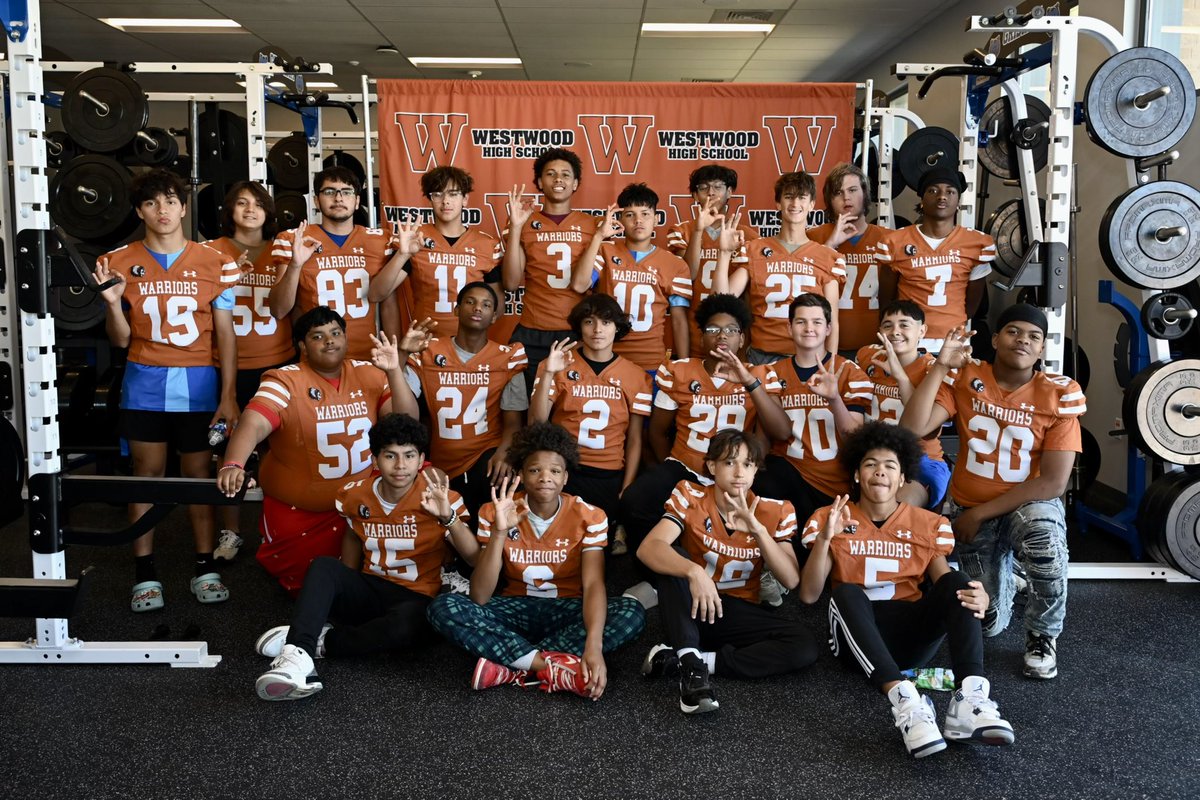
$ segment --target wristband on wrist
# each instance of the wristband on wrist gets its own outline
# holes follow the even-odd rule
[[[438,522],[444,527],[448,529],[452,527],[458,520],[458,516],[452,512],[449,517],[444,520],[439,518]]]
[[[230,461],[225,463],[222,467],[220,467],[219,471],[231,468],[241,469],[239,470],[245,471],[244,465],[237,462]]]
[[[748,384],[744,384],[744,388],[747,393],[750,393],[762,386],[762,379],[757,378]]]

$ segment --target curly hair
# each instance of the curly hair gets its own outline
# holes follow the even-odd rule
[[[585,297],[573,308],[568,317],[568,325],[575,339],[582,340],[582,323],[585,319],[593,317],[612,322],[616,325],[615,341],[619,341],[627,335],[633,329],[628,316],[621,308],[617,301],[609,295],[601,293],[596,293]]]
[[[581,181],[582,164],[577,154],[570,150],[561,148],[551,148],[541,153],[534,163],[533,172],[535,183],[539,180],[544,169],[550,162],[558,160],[564,161],[570,165],[574,177],[577,181]]]
[[[843,464],[850,473],[856,473],[862,461],[870,451],[878,449],[890,451],[896,455],[902,475],[908,480],[913,480],[918,476],[923,450],[916,434],[906,428],[878,421],[868,421],[855,431],[841,444],[839,456]],[[851,487],[853,499],[858,499],[859,489],[855,482]]]
[[[533,453],[543,451],[556,453],[564,459],[568,471],[574,471],[579,466],[579,456],[577,440],[565,429],[555,423],[544,422],[533,424],[519,430],[513,437],[507,453],[507,463],[519,472],[525,462]]]
[[[718,294],[714,293],[702,301],[695,310],[695,317],[701,331],[706,327],[713,316],[723,313],[732,316],[741,328],[744,334],[749,332],[753,317],[747,304],[739,298],[730,294]]]
[[[377,456],[388,446],[396,445],[401,446],[412,445],[422,456],[428,452],[429,440],[429,432],[425,425],[410,416],[396,413],[390,413],[381,417],[371,428],[368,435],[369,446],[372,455]]]
[[[189,186],[176,174],[168,170],[159,168],[146,171],[133,177],[130,184],[130,200],[133,207],[137,209],[144,203],[149,201],[160,195],[167,197],[174,196],[186,207],[189,196]]]
[[[717,164],[707,164],[696,169],[689,176],[689,193],[696,193],[698,185],[718,181],[724,183],[729,190],[737,189],[738,179],[738,173],[731,168]]]

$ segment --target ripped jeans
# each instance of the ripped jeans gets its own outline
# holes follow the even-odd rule
[[[1028,575],[1028,584],[1025,611],[1025,627],[1027,631],[1057,637],[1063,628],[1068,590],[1068,554],[1065,509],[1061,499],[1028,502],[1006,515],[983,522],[971,543],[958,542],[956,552],[961,570],[971,578],[982,583],[991,600],[982,623],[985,637],[995,636],[1005,629],[1010,621],[1015,590],[1012,562],[1015,556]],[[963,509],[951,499],[948,505],[948,516],[953,520]]]

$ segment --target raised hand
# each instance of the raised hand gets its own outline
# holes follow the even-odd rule
[[[755,515],[760,499],[756,497],[752,505],[747,505],[747,497],[745,492],[740,492],[736,494],[723,493],[728,507],[728,528],[733,531],[755,535],[760,535],[766,533],[766,529]]]
[[[100,292],[103,299],[110,305],[114,305],[120,302],[125,286],[125,277],[119,272],[110,270],[108,257],[104,256],[97,259],[93,277],[96,281],[98,286],[111,279],[116,279],[116,283]]]
[[[309,223],[302,220],[295,229],[293,236],[292,263],[303,267],[314,253],[320,252],[322,246],[319,240],[306,234]]]
[[[739,228],[742,213],[738,211],[731,217],[721,217],[721,229],[718,240],[718,247],[722,252],[737,253],[744,245],[744,233]]]
[[[826,240],[825,245],[835,250],[842,244],[854,236],[857,232],[857,224],[858,216],[844,212],[839,216],[834,225],[830,237]]]
[[[546,375],[554,375],[568,368],[574,363],[575,357],[573,350],[579,344],[569,339],[563,339],[552,344],[548,355],[543,363]]]
[[[509,195],[509,219],[510,229],[521,229],[534,212],[534,198],[525,196],[525,183],[518,187],[515,183]]]
[[[937,363],[952,369],[959,369],[967,365],[971,360],[972,347],[970,341],[975,332],[965,325],[961,325],[956,327],[948,333],[943,341],[942,347],[937,358]]]
[[[369,335],[373,346],[370,357],[373,364],[378,368],[386,372],[400,368],[402,364],[396,336],[389,338],[385,332],[380,331],[377,335]]]
[[[831,400],[838,395],[842,375],[849,362],[844,360],[836,372],[832,372],[825,368],[824,363],[818,362],[816,371],[807,382],[812,391],[827,400]]]
[[[830,509],[826,522],[819,535],[821,541],[828,543],[851,522],[851,516],[848,507],[849,495],[840,495],[835,497]]]
[[[714,378],[736,381],[744,385],[753,381],[754,376],[738,356],[738,354],[727,347],[719,346],[718,348],[710,351],[710,355],[717,361],[717,366],[713,373]]]
[[[248,251],[243,251],[236,261],[236,265],[243,276],[250,272],[253,267],[253,261],[250,257]]]
[[[439,520],[446,520],[454,513],[449,496],[449,480],[443,471],[430,468],[423,472],[427,484],[421,496],[420,503],[422,509]]]
[[[431,318],[427,317],[419,322],[414,321],[397,345],[399,351],[412,354],[424,351],[436,338],[432,335],[438,323]]]
[[[715,227],[718,223],[724,221],[725,217],[720,212],[721,201],[717,198],[712,198],[701,204],[697,204],[695,208],[697,230],[703,230],[707,228]]]
[[[871,359],[872,363],[880,367],[890,376],[894,377],[904,372],[904,368],[894,350],[889,338],[884,333],[877,333],[877,338],[881,342],[883,349],[875,352]]]
[[[517,526],[528,514],[528,507],[523,497],[519,500],[515,499],[515,495],[520,482],[520,475],[505,477],[498,486],[493,484],[491,488],[492,501],[496,512],[495,530],[502,534]]]
[[[421,237],[419,231],[421,223],[414,221],[399,224],[397,230],[392,236],[390,241],[395,247],[398,252],[414,255],[422,249]]]
[[[602,239],[608,239],[623,231],[623,225],[616,219],[620,211],[620,207],[615,204],[610,204],[606,209],[603,215],[597,217],[597,222],[595,235]]]

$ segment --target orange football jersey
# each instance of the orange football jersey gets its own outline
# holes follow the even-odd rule
[[[375,473],[366,478],[346,484],[337,493],[335,507],[361,542],[363,551],[362,572],[380,577],[423,595],[435,597],[441,589],[441,568],[450,547],[448,540],[450,533],[436,518],[421,508],[421,497],[428,485],[424,474],[418,474],[413,485],[389,513],[375,490],[380,479]],[[459,494],[450,489],[448,493],[454,515],[465,522],[469,515]]]
[[[917,226],[913,225],[889,233],[878,245],[877,260],[889,266],[897,275],[897,298],[913,301],[925,311],[928,339],[943,339],[954,327],[967,321],[966,302],[968,285],[972,279],[982,277],[990,271],[990,262],[995,258],[995,244],[992,237],[982,232],[958,226],[935,249],[931,248]]]
[[[706,476],[704,462],[712,436],[728,427],[750,432],[756,423],[756,407],[740,382],[726,380],[716,381],[705,370],[702,359],[682,359],[659,365],[656,380],[660,394],[655,403],[675,411],[676,435],[670,455],[700,476]],[[762,381],[767,393],[778,396],[781,388],[773,365],[747,366],[751,374]]]
[[[1086,400],[1080,385],[1068,377],[1036,372],[1028,383],[1010,392],[1001,389],[995,380],[991,365],[985,362],[972,362],[943,379],[936,400],[954,419],[960,436],[960,446],[950,485],[950,494],[960,506],[972,507],[991,500],[1012,487],[1039,475],[1042,451],[1082,451],[1080,416],[1086,412]]]
[[[890,600],[917,601],[922,595],[919,586],[931,562],[938,557],[950,555],[955,543],[950,521],[941,515],[902,503],[879,528],[854,502],[846,506],[850,513],[850,522],[830,540],[831,586],[849,584],[862,586],[870,600]],[[827,522],[832,506],[827,506],[816,510],[805,526],[801,541],[810,550]]]
[[[276,282],[278,266],[268,245],[263,248],[259,255],[234,287],[235,305],[232,311],[234,330],[237,337],[238,368],[243,370],[260,369],[277,365],[292,359],[295,355],[290,317],[278,321],[271,315],[268,300],[270,290]],[[243,255],[243,249],[228,236],[204,243],[235,261]]]
[[[806,293],[823,294],[825,285],[835,279],[840,287],[846,281],[844,258],[835,251],[814,241],[807,242],[791,253],[774,237],[756,239],[747,246],[748,262],[737,270],[730,269],[731,277],[744,269],[749,273],[746,294],[751,311],[756,320],[751,345],[758,350],[773,353],[794,353],[795,349],[790,332],[788,318],[789,306],[796,296]]]
[[[666,354],[666,331],[670,313],[669,298],[676,295],[691,302],[693,291],[689,268],[682,259],[658,247],[638,261],[622,241],[603,243],[595,259],[594,270],[599,275],[594,290],[614,297],[630,320],[633,329],[614,345],[614,351],[648,372],[656,369]]]
[[[515,539],[506,531],[495,531],[504,547],[502,573],[507,580],[502,595],[559,598],[582,598],[582,556],[587,551],[604,551],[608,537],[608,520],[603,511],[570,494],[561,493],[559,512],[542,535],[538,537],[527,517],[518,523]],[[477,537],[482,547],[488,546],[495,526],[495,504],[488,502],[480,508]]]
[[[424,352],[411,355],[408,361],[420,380],[421,393],[430,412],[432,437],[429,457],[433,464],[454,478],[471,468],[483,452],[500,444],[502,437],[501,393],[512,377],[526,369],[528,361],[522,344],[501,345],[489,340],[482,350],[465,363],[461,361],[450,337],[434,340]]]
[[[677,353],[679,357],[704,357],[708,355],[702,351],[699,327],[694,315],[695,307],[713,293],[713,278],[719,254],[718,242],[711,229],[707,228],[702,232],[700,261],[697,273],[693,277],[693,296],[691,309],[688,314],[690,337],[690,350],[689,354]],[[667,248],[683,259],[694,232],[695,221],[677,223],[667,231]],[[746,263],[747,259],[745,244],[737,252],[732,254],[730,262],[731,272],[737,267]],[[746,225],[740,225],[738,230],[742,232],[746,243],[760,237],[757,229]]]
[[[904,409],[897,381],[872,360],[876,354],[885,352],[882,344],[873,344],[861,348],[854,359],[870,380],[872,385],[872,398],[868,418],[896,425]],[[919,385],[936,359],[931,354],[923,353],[905,367],[905,372],[914,389]],[[940,429],[920,439],[923,449],[932,460],[944,460],[944,454],[940,441]]]
[[[500,282],[500,274],[495,271],[503,256],[502,244],[491,235],[473,226],[451,246],[433,224],[427,224],[420,227],[421,248],[405,265],[413,303],[412,319],[419,321],[428,317],[437,321],[436,336],[444,338],[457,333],[458,320],[453,311],[459,291],[469,283],[480,281]]]
[[[189,241],[169,270],[164,270],[142,241],[137,241],[107,253],[109,269],[124,277],[123,298],[131,331],[128,359],[138,364],[167,367],[215,366],[216,337],[213,326],[213,302],[226,289],[233,287],[241,277],[238,268],[230,258],[211,248]]]
[[[305,233],[321,243],[321,250],[313,254],[301,271],[293,313],[297,316],[319,305],[330,307],[346,318],[347,356],[354,359],[369,360],[372,346],[369,336],[377,332],[375,309],[367,298],[370,280],[380,271],[395,252],[388,236],[380,229],[370,229],[356,225],[340,249],[320,225],[308,225]],[[295,230],[280,233],[272,245],[272,255],[281,278],[291,259]]]
[[[259,481],[265,494],[300,509],[311,511],[327,511],[333,508],[337,490],[352,477],[371,469],[368,432],[379,416],[379,408],[391,397],[385,373],[368,363],[347,360],[343,365],[340,379],[335,383],[320,376],[305,363],[293,364],[265,372],[256,394],[246,406],[280,422],[269,436],[269,448],[260,468]]]
[[[829,497],[848,492],[851,477],[839,460],[840,438],[828,400],[814,392],[797,372],[794,359],[789,358],[774,363],[782,391],[778,399],[792,422],[792,434],[788,442],[778,441],[773,444],[772,452],[787,458],[813,488]],[[839,382],[839,392],[847,408],[858,407],[865,412],[870,408],[872,397],[870,380],[858,365],[835,354],[826,358],[824,368],[835,373],[845,364]]]
[[[580,464],[600,469],[619,470],[625,466],[625,435],[630,424],[642,425],[642,420],[632,418],[649,416],[651,412],[651,383],[649,375],[633,362],[618,356],[597,375],[585,359],[577,356],[571,367],[556,374],[548,390],[551,403],[551,421],[563,427],[578,439]],[[533,390],[545,379],[544,360],[539,367]]]
[[[680,481],[675,487],[665,506],[664,515],[680,527],[681,535],[677,542],[686,552],[691,561],[703,567],[720,593],[759,604],[759,586],[764,564],[761,550],[752,534],[729,531],[718,509],[715,486],[703,486],[687,481]],[[753,493],[747,493],[747,503],[751,506],[758,500],[754,515],[776,541],[783,542],[792,538],[798,529],[795,509],[790,502],[766,498],[756,498]]]
[[[582,297],[571,288],[574,265],[589,244],[596,228],[596,218],[584,212],[572,211],[558,224],[538,209],[526,223],[520,235],[521,246],[525,255],[524,293],[520,324],[528,328],[540,330],[564,330],[568,328],[566,321],[570,312]]]
[[[847,277],[838,304],[839,348],[843,350],[856,349],[874,342],[879,323],[879,276],[878,245],[891,231],[873,224],[868,224],[867,229],[856,242],[848,240],[836,249],[844,258]],[[824,244],[833,232],[834,223],[827,223],[807,231],[808,238]]]

